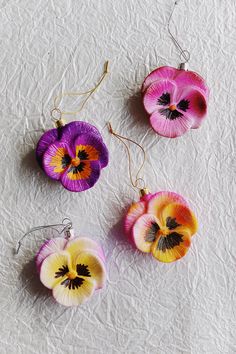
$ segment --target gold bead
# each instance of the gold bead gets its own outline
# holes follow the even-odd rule
[[[140,191],[140,196],[142,197],[148,194],[149,194],[149,192],[148,188],[144,188],[140,189],[139,193]]]
[[[65,121],[64,120],[60,118],[60,119],[55,121],[55,124],[56,128],[60,128],[64,126],[65,125]]]

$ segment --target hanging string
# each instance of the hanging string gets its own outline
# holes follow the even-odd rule
[[[120,141],[122,142],[126,149],[128,157],[128,164],[129,176],[131,184],[134,188],[139,189],[145,189],[145,182],[143,178],[139,177],[140,174],[144,166],[146,159],[146,153],[144,149],[140,144],[135,141],[131,139],[116,133],[113,129],[110,122],[109,121],[108,126],[109,132],[113,135]],[[143,154],[143,159],[142,163],[135,176],[135,179],[133,179],[132,174],[132,161],[129,147],[125,141],[131,142],[140,148]],[[141,181],[143,184],[141,187],[139,184]]]
[[[46,225],[42,226],[38,226],[31,229],[21,237],[19,241],[17,242],[17,246],[15,252],[15,254],[18,254],[20,249],[22,245],[23,240],[30,234],[36,231],[42,230],[50,228],[54,230],[60,235],[64,232],[69,231],[72,229],[72,223],[70,219],[68,218],[64,218],[62,221],[62,223],[56,224]],[[63,227],[63,228],[60,232],[57,228],[59,227]],[[65,222],[65,221],[67,221],[66,225]]]
[[[99,87],[109,72],[108,69],[109,63],[110,62],[106,61],[104,66],[104,70],[102,75],[96,85],[91,89],[84,92],[65,92],[59,95],[54,98],[54,107],[51,111],[51,116],[52,118],[55,122],[59,120],[65,115],[75,115],[82,111],[82,110],[91,96],[92,96]],[[86,96],[87,94],[87,96],[82,103],[78,110],[74,111],[64,111],[60,110],[59,106],[61,101],[64,97],[71,97]]]
[[[167,25],[168,32],[173,42],[176,47],[180,52],[180,59],[182,62],[182,58],[184,58],[185,62],[183,63],[188,63],[190,59],[190,52],[187,50],[182,48],[182,47],[178,41],[174,36],[170,29],[170,25],[173,15],[174,12],[177,5],[178,5],[178,1],[175,1],[174,4],[173,8],[169,17],[169,19]]]

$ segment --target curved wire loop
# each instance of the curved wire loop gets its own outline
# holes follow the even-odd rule
[[[125,147],[128,157],[128,162],[129,176],[131,184],[133,187],[139,190],[145,188],[145,182],[143,178],[139,177],[140,174],[144,166],[146,159],[146,153],[144,149],[140,144],[135,141],[131,139],[116,133],[113,129],[110,122],[109,121],[108,126],[109,132],[113,135],[119,140],[120,140]],[[130,149],[128,145],[125,141],[131,142],[140,148],[143,154],[143,160],[140,167],[137,172],[135,176],[135,179],[133,179],[132,172],[132,162],[131,158]]]
[[[63,92],[62,94],[58,95],[54,98],[54,107],[51,111],[51,119],[55,122],[56,122],[61,119],[65,115],[75,115],[80,112],[81,112],[84,107],[89,99],[95,92],[99,87],[109,72],[108,70],[109,64],[108,60],[107,62],[106,60],[104,67],[103,73],[95,86],[91,89],[84,92]],[[77,97],[80,96],[87,96],[81,104],[81,105],[78,110],[74,111],[62,111],[59,107],[60,104],[63,97]]]
[[[38,226],[31,229],[23,235],[17,243],[15,254],[18,254],[21,247],[23,243],[22,242],[28,235],[36,231],[42,230],[50,228],[54,230],[60,235],[65,232],[70,231],[72,228],[72,221],[68,218],[64,218],[62,221],[62,223],[56,224],[46,225],[42,226]],[[60,232],[58,229],[59,227],[63,227],[63,228]],[[66,223],[64,222],[67,221]]]
[[[170,25],[173,15],[173,14],[175,10],[177,4],[178,6],[178,1],[175,1],[170,15],[168,21],[167,26],[168,32],[174,44],[179,51],[180,53],[180,57],[181,63],[184,58],[184,60],[183,64],[188,63],[190,59],[190,52],[182,47],[178,41],[174,36],[170,29]]]

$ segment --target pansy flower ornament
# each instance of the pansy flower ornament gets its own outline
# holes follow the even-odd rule
[[[64,93],[54,99],[54,107],[50,113],[57,127],[44,133],[37,144],[36,151],[36,157],[38,162],[48,177],[61,183],[63,187],[72,192],[81,192],[93,187],[98,180],[102,169],[108,165],[108,151],[106,146],[100,133],[96,127],[88,123],[81,121],[74,121],[66,124],[62,118],[65,114],[76,114],[80,112],[88,100],[104,79],[108,72],[108,62],[106,62],[104,72],[96,86],[92,89],[83,93]],[[87,96],[81,106],[80,109],[74,112],[63,112],[58,108],[59,104],[59,99],[66,96],[83,96]]]
[[[88,123],[77,121],[75,121],[48,131],[40,138],[36,150],[36,156],[40,165],[48,176],[53,179],[61,182],[64,188],[73,192],[80,192],[89,189],[96,183],[99,178],[101,170],[108,165],[108,151],[99,132],[95,127]]]
[[[151,253],[154,258],[162,262],[169,263],[177,260],[185,256],[191,244],[191,238],[197,232],[198,226],[196,217],[183,197],[176,193],[167,191],[163,191],[155,193],[150,193],[147,188],[141,187],[141,184],[145,184],[144,180],[138,176],[144,166],[146,155],[144,148],[138,143],[131,139],[116,133],[109,123],[109,131],[124,144],[128,153],[129,173],[130,180],[132,187],[140,191],[140,200],[134,203],[129,207],[124,220],[124,231],[129,241],[140,251],[146,253]],[[141,149],[143,153],[143,160],[134,180],[131,171],[131,157],[129,147],[126,142],[133,143]]]
[[[191,238],[196,232],[198,227],[196,218],[183,197],[173,192],[160,192],[153,194],[149,193],[146,189],[142,189],[140,201],[132,204],[129,209],[125,218],[125,231],[130,241],[141,251],[145,253],[151,253],[156,260],[167,263],[175,261],[183,257],[187,252],[191,244]]]
[[[209,94],[209,90],[203,78],[195,72],[188,70],[188,62],[190,58],[190,54],[187,50],[183,50],[172,34],[169,27],[171,18],[173,14],[173,9],[168,24],[168,31],[174,43],[180,52],[180,56],[184,58],[185,62],[181,64],[179,69],[168,66],[163,66],[156,69],[149,74],[145,79],[142,86],[142,94],[144,107],[150,118],[150,123],[155,132],[162,136],[172,138],[178,137],[184,134],[190,129],[194,129],[199,128],[206,115]]]
[[[150,123],[154,130],[160,135],[165,137],[174,138],[182,135],[190,129],[198,128],[201,124],[207,113],[207,106],[209,91],[204,81],[197,73],[182,69],[178,69],[167,66],[163,66],[153,71],[145,80],[142,87],[144,107],[150,116]]]
[[[57,237],[46,241],[40,248],[35,258],[36,264],[40,279],[43,285],[52,291],[52,295],[58,303],[67,306],[77,306],[82,304],[86,301],[93,295],[95,291],[104,287],[106,278],[105,259],[102,248],[94,241],[88,238],[82,237],[74,237],[74,233],[70,222],[64,229],[64,237]],[[43,228],[59,226],[63,224],[51,225],[45,227],[39,227],[31,230],[28,234],[33,231],[42,229]],[[18,253],[20,246],[19,242],[17,253]]]

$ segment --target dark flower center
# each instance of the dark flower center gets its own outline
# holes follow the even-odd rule
[[[145,237],[145,241],[148,242],[152,242],[156,239],[157,235],[157,233],[160,229],[159,225],[157,223],[153,222],[151,225],[150,230],[149,228],[148,232]]]
[[[61,285],[65,285],[64,286],[69,288],[70,290],[72,289],[74,289],[72,290],[77,289],[83,284],[84,280],[83,278],[77,277],[73,279],[66,278],[63,282],[62,280]]]
[[[63,277],[65,275],[69,272],[68,266],[67,265],[63,265],[63,266],[59,268],[57,272],[55,272],[55,278]]]
[[[158,105],[162,105],[165,106],[170,104],[170,93],[166,92],[167,93],[164,93],[158,98],[157,103]]]
[[[152,222],[148,231],[145,236],[145,241],[148,242],[153,242],[159,237],[160,236],[157,244],[157,249],[158,249],[164,252],[168,249],[174,248],[176,246],[183,242],[183,235],[177,232],[170,232],[167,230],[173,230],[179,226],[181,226],[176,220],[176,218],[168,217],[166,219],[166,226],[161,229],[157,223],[156,222]],[[159,231],[160,231],[162,235],[161,236],[159,234],[158,230]]]
[[[73,166],[73,165],[69,168],[68,172],[73,172],[71,173],[75,174],[79,173],[83,171],[86,164],[84,163],[86,162],[81,161],[78,166]]]
[[[165,236],[160,237],[160,238],[157,245],[157,249],[161,250],[162,252],[166,252],[167,249],[171,249],[177,246],[182,242],[183,242],[183,235],[180,234],[176,232],[173,232]]]
[[[157,105],[162,106],[167,106],[169,107],[159,109],[160,114],[164,116],[165,118],[170,120],[174,120],[178,118],[183,116],[183,112],[182,114],[179,110],[186,112],[189,108],[190,103],[189,100],[185,99],[183,99],[176,105],[178,106],[171,105],[170,107],[171,96],[170,98],[170,93],[166,92],[159,97],[157,101]]]
[[[89,158],[89,154],[83,149],[84,150],[80,150],[78,153],[78,158],[81,160],[88,160]]]
[[[77,264],[76,268],[77,272],[78,275],[87,276],[87,277],[91,277],[91,275],[87,265],[81,264]]]
[[[185,99],[181,100],[177,105],[177,108],[185,112],[189,109],[189,104],[190,104],[189,100],[186,100]]]
[[[91,274],[87,265],[83,264],[77,264],[76,267],[76,271],[72,271],[70,272],[68,267],[67,265],[63,265],[63,266],[59,268],[57,272],[55,272],[55,278],[58,278],[66,276],[68,277],[62,281],[61,284],[62,285],[69,288],[70,290],[73,289],[78,289],[83,283],[85,279],[80,276],[87,277],[91,277]]]
[[[62,158],[62,159],[61,163],[63,168],[65,168],[70,165],[71,161],[71,157],[67,154],[65,154]]]
[[[176,218],[167,217],[166,220],[166,225],[168,229],[172,230],[179,226],[182,226],[176,222]]]
[[[165,117],[165,118],[170,120],[174,120],[178,118],[183,116],[183,114],[177,110],[171,110],[168,108],[164,108],[166,109],[160,109],[159,111],[161,115]]]
[[[83,160],[88,160],[89,158],[89,154],[83,149],[84,150],[80,150],[77,155],[77,158],[73,159],[68,155],[70,154],[66,154],[62,157],[61,164],[63,169],[64,169],[70,166],[68,172],[73,172],[71,173],[76,174],[82,172],[83,172],[85,165],[86,165],[84,161],[83,163]],[[78,165],[72,162],[77,159],[79,162],[79,164]]]

